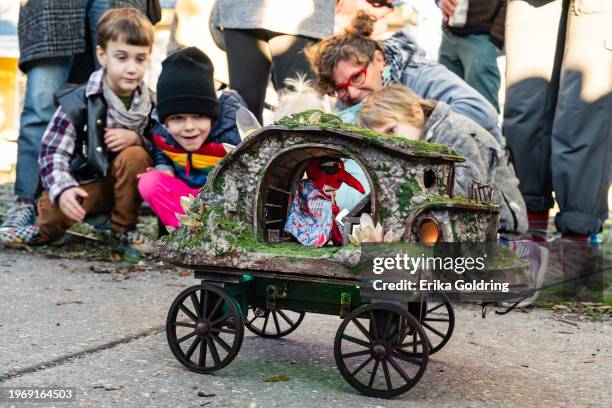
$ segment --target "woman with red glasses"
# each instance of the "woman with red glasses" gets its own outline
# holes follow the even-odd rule
[[[355,123],[362,101],[373,92],[379,90],[392,83],[398,83],[409,87],[421,98],[439,100],[448,104],[452,110],[473,120],[492,133],[503,146],[503,141],[498,126],[498,119],[496,110],[487,100],[460,78],[440,64],[425,59],[425,54],[407,33],[400,31],[385,41],[380,42],[370,38],[376,18],[360,11],[345,32],[327,38],[306,50],[315,75],[315,86],[321,92],[338,98],[338,110],[343,121]]]

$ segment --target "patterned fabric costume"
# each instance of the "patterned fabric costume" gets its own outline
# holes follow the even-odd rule
[[[318,157],[310,160],[306,168],[307,180],[303,180],[298,183],[296,193],[285,226],[285,231],[295,236],[302,245],[322,247],[331,239],[332,243],[336,245],[343,245],[344,240],[339,227],[335,222],[334,217],[338,215],[340,211],[332,196],[344,184],[354,188],[362,193],[366,192],[361,183],[346,171],[341,158],[335,157]]]
[[[334,222],[332,210],[332,202],[329,196],[320,191],[311,180],[302,180],[298,184],[296,193],[289,212],[285,226],[285,231],[290,233],[295,236],[300,243],[307,246],[315,246],[320,247],[325,245],[330,238],[332,227]]]

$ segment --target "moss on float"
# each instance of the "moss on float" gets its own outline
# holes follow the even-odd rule
[[[290,129],[302,126],[312,126],[327,129],[354,133],[366,138],[366,142],[370,142],[375,145],[380,145],[384,143],[388,143],[394,146],[410,150],[413,154],[418,155],[441,154],[449,156],[453,156],[460,160],[464,159],[446,145],[444,145],[406,139],[388,135],[354,125],[344,123],[339,117],[317,110],[308,110],[303,112],[283,117],[275,123],[286,126]]]
[[[421,192],[421,188],[415,177],[411,176],[400,186],[399,190],[396,194],[398,201],[400,213],[404,213],[408,210],[410,210],[413,205],[411,200],[415,194]]]

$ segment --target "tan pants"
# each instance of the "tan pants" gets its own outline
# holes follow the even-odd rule
[[[89,194],[83,201],[81,205],[88,215],[111,213],[110,220],[112,230],[116,232],[124,232],[134,229],[139,215],[139,207],[142,201],[137,189],[137,174],[144,172],[146,168],[151,166],[151,158],[144,148],[137,146],[130,146],[123,150],[112,160],[107,177],[79,186]],[[42,240],[46,241],[58,238],[76,222],[62,213],[57,202],[55,206],[49,199],[48,191],[44,191],[38,203],[38,214],[37,223],[40,228],[40,235]]]

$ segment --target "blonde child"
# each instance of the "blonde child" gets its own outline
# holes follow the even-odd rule
[[[360,124],[373,130],[399,137],[447,145],[467,160],[455,165],[455,177],[454,192],[459,195],[467,196],[472,181],[493,184],[495,191],[495,199],[501,206],[499,231],[508,238],[513,239],[517,238],[527,230],[527,218],[525,204],[518,188],[518,180],[506,152],[489,132],[469,118],[453,112],[446,103],[440,101],[426,100],[421,98],[408,88],[401,85],[391,85],[373,93],[367,98],[359,115]]]

